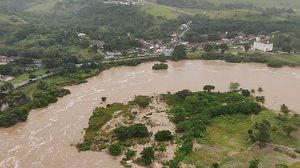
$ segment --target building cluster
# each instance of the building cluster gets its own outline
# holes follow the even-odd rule
[[[173,51],[173,47],[171,45],[167,45],[164,43],[160,41],[154,40],[156,41],[151,40],[147,40],[141,39],[136,38],[135,40],[139,41],[142,45],[142,47],[140,48],[136,48],[126,51],[121,52],[119,51],[109,52],[105,52],[106,54],[105,58],[108,59],[116,59],[130,56],[139,57],[145,57],[157,55],[171,56]]]
[[[227,38],[227,33],[225,33],[225,34],[220,37],[222,37],[220,40],[212,42],[209,42],[217,45],[222,44],[227,44],[231,46],[240,46],[245,44],[249,44],[251,45],[251,49],[253,50],[265,52],[269,52],[273,51],[273,42],[272,44],[271,39],[269,36],[261,35],[263,34],[257,35],[252,35],[254,34],[246,35],[242,33],[238,33],[238,36],[237,36],[233,38]]]

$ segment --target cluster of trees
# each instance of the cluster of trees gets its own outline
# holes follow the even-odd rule
[[[71,94],[69,90],[63,88],[59,88],[52,85],[50,85],[42,81],[38,81],[38,82],[35,89],[37,89],[33,92],[31,100],[29,97],[28,97],[22,92],[14,92],[10,94],[2,96],[1,97],[1,105],[7,103],[9,108],[2,112],[0,112],[0,127],[8,127],[13,125],[17,123],[18,122],[22,122],[26,121],[28,113],[31,109],[35,108],[44,107],[48,105],[50,103],[56,102],[57,101],[57,97],[62,97],[68,94]]]
[[[227,62],[236,63],[248,62],[261,63],[267,63],[267,66],[275,68],[279,68],[283,66],[292,66],[295,64],[281,60],[273,59],[272,57],[268,57],[265,55],[258,53],[240,54],[236,55],[229,53],[222,53],[225,50],[221,49],[221,54],[220,52],[212,52],[214,51],[203,53],[200,58],[206,60],[223,60]]]
[[[155,135],[155,140],[158,141],[162,141],[160,142],[165,141],[169,141],[173,139],[173,137],[172,133],[168,130],[161,130],[163,131],[158,131]]]
[[[70,94],[70,92],[68,89],[60,88],[56,87],[52,85],[48,85],[48,84],[42,81],[38,81],[36,89],[36,91],[34,91],[32,96],[33,98],[31,102],[30,101],[30,106],[33,108],[37,108],[44,107],[51,103],[53,103],[57,101],[57,97],[62,97],[68,94]]]
[[[10,108],[4,111],[5,112],[0,112],[0,127],[8,127],[13,125],[18,122],[25,122],[27,119],[28,114],[29,110],[25,108]]]
[[[119,127],[114,130],[114,133],[116,136],[120,141],[124,141],[131,138],[143,138],[149,136],[149,132],[147,128],[144,124],[133,124],[135,125],[127,126],[129,127],[123,126]]]
[[[134,101],[133,99],[132,103],[137,105],[143,108],[147,107],[149,104],[151,100],[150,97],[146,96],[135,96]]]
[[[172,57],[173,55],[174,59],[180,60],[186,58],[187,53],[186,52],[186,47],[183,45],[178,45],[176,46],[175,47],[173,52],[172,53]]]
[[[262,107],[251,98],[249,97],[250,91],[246,90],[239,92],[235,91],[224,93],[215,92],[211,92],[215,87],[211,85],[206,85],[204,88],[208,91],[204,92],[196,92],[194,93],[188,90],[183,90],[178,92],[174,94],[168,94],[163,96],[171,107],[170,111],[171,117],[171,121],[176,124],[176,133],[181,133],[184,135],[180,139],[181,143],[176,155],[175,159],[170,162],[170,164],[175,164],[181,161],[185,155],[189,154],[192,150],[193,146],[193,138],[198,137],[205,137],[207,128],[211,118],[216,117],[222,115],[232,115],[238,113],[248,115],[253,114],[257,114],[262,111]]]
[[[152,67],[153,70],[157,70],[168,69],[168,64],[160,63],[161,64],[156,64],[153,66]]]

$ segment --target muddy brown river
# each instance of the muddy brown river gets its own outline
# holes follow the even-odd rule
[[[113,158],[104,153],[94,152],[83,152],[79,153],[71,144],[75,144],[81,140],[83,136],[83,129],[87,127],[88,121],[93,109],[100,104],[102,95],[108,97],[108,103],[115,102],[125,102],[137,95],[150,95],[157,94],[169,91],[173,92],[184,89],[189,89],[193,91],[201,90],[205,84],[211,84],[216,86],[216,90],[227,91],[229,87],[229,82],[239,82],[241,87],[251,89],[261,87],[265,90],[261,94],[266,97],[266,106],[273,109],[279,109],[280,105],[284,103],[291,109],[300,113],[300,68],[288,68],[272,69],[263,64],[238,64],[226,63],[219,61],[181,61],[179,62],[169,62],[169,69],[161,71],[153,71],[151,68],[154,63],[146,63],[133,67],[119,67],[108,70],[95,77],[90,78],[87,83],[75,86],[68,87],[72,93],[46,108],[31,111],[27,122],[18,124],[10,128],[0,128],[0,167],[11,168],[9,167],[22,168],[91,168],[95,167],[100,168],[106,168],[122,167]]]

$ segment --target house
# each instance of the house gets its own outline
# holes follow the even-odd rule
[[[1,55],[0,56],[0,65],[5,65],[9,63],[9,62],[13,62],[15,60],[13,58]]]
[[[253,49],[265,52],[269,52],[273,50],[273,43],[269,43],[271,42],[264,36],[257,36],[256,39],[253,44]]]
[[[184,30],[188,28],[188,25],[186,24],[182,24],[180,27],[181,30]]]
[[[82,38],[86,36],[86,34],[84,33],[78,33],[78,37]]]

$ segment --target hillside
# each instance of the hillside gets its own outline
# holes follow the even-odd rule
[[[252,6],[252,5],[257,8],[284,8],[299,9],[300,7],[300,2],[297,0],[266,0],[262,1],[258,0],[225,0],[227,1],[221,0],[172,0],[157,0],[158,3],[162,4],[167,5],[184,8],[184,7],[201,8],[226,8],[230,6],[235,8],[239,8],[244,6]]]

